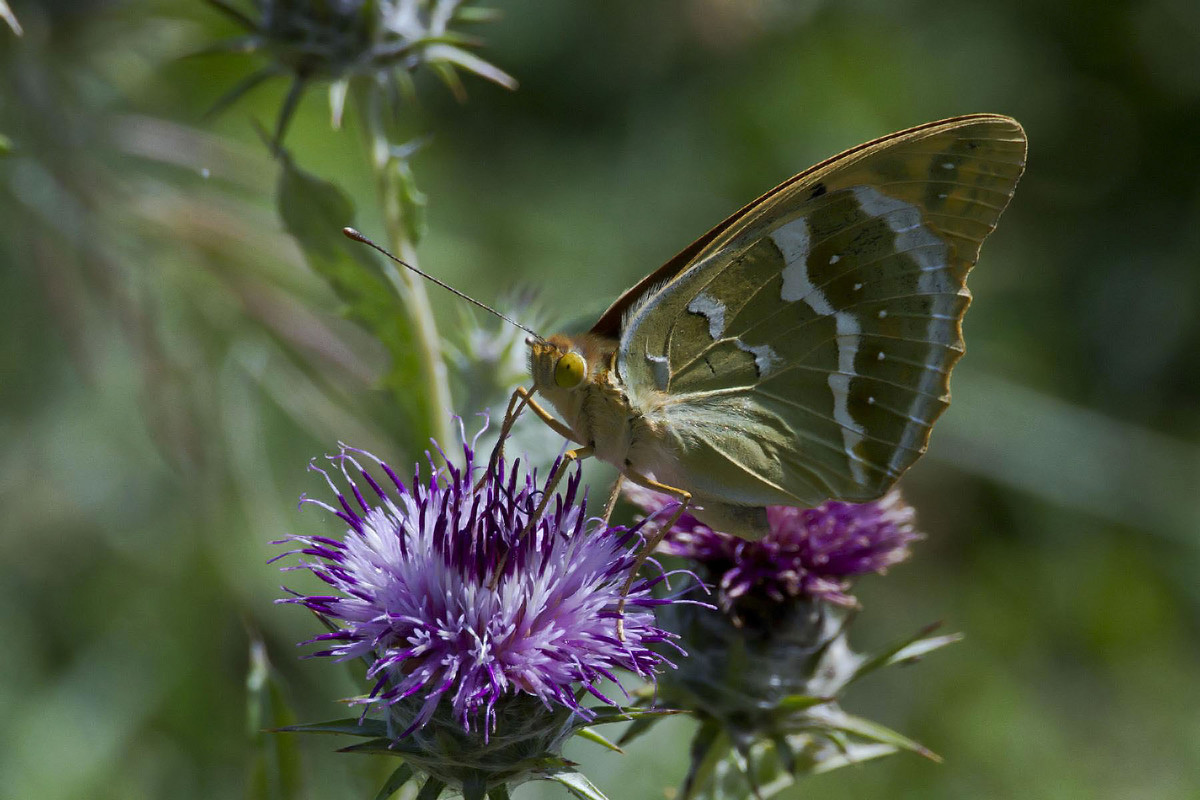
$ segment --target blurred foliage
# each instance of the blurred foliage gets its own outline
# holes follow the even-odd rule
[[[1200,276],[1200,5],[1182,0],[937,3],[930,0],[669,0],[663,3],[499,0],[505,17],[488,28],[486,56],[522,82],[515,94],[467,79],[468,104],[419,84],[401,130],[435,137],[412,161],[429,206],[422,265],[486,301],[528,284],[551,320],[585,319],[740,203],[827,154],[898,128],[957,113],[999,110],[1023,121],[1032,142],[1028,172],[971,282],[977,299],[965,325],[970,354],[955,375],[955,403],[904,486],[930,536],[913,562],[857,589],[867,608],[856,631],[866,647],[940,617],[968,638],[919,669],[865,683],[849,708],[910,734],[947,758],[942,766],[900,757],[816,777],[780,797],[1193,798],[1200,781],[1200,692],[1193,679],[1200,664],[1200,416]],[[259,635],[300,719],[325,719],[353,684],[297,665],[293,643],[312,634],[312,620],[277,608],[273,537],[319,524],[293,507],[311,481],[305,461],[345,440],[404,464],[419,454],[392,391],[386,348],[342,314],[345,303],[303,259],[273,205],[279,170],[254,128],[275,119],[288,87],[265,83],[211,122],[203,112],[251,69],[250,56],[182,57],[239,31],[204,4],[162,0],[9,0],[24,35],[0,25],[0,220],[0,433],[3,437],[0,615],[0,796],[54,798],[253,796],[265,752],[245,731],[249,643]],[[300,168],[347,191],[365,233],[384,225],[359,130],[331,131],[324,97],[301,98],[286,141]],[[567,750],[609,796],[657,797],[685,771],[692,720],[672,719],[625,755]],[[335,755],[320,741],[301,741],[302,796],[371,797],[395,765]],[[444,329],[462,353],[479,351],[454,299],[430,292]],[[515,797],[565,797],[564,789],[528,786]]]

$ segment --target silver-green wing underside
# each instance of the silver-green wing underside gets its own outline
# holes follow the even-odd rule
[[[922,126],[849,151],[778,187],[724,226],[676,276],[646,293],[625,313],[616,365],[633,407],[654,423],[665,440],[657,463],[640,465],[664,482],[689,488],[697,497],[734,505],[815,504],[829,498],[864,500],[880,496],[924,452],[933,423],[949,403],[949,373],[963,352],[961,321],[971,298],[964,283],[984,241],[1009,201],[1025,164],[1026,141],[1019,123],[1000,115],[975,115]]]

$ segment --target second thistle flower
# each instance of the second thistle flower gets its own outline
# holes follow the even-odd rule
[[[661,683],[660,694],[663,702],[693,711],[701,723],[692,743],[692,765],[680,795],[683,800],[767,796],[801,776],[908,749],[933,758],[922,746],[876,723],[847,713],[840,704],[844,691],[854,681],[884,665],[904,661],[953,641],[954,637],[921,639],[925,632],[905,639],[877,654],[863,655],[851,649],[846,632],[858,603],[848,591],[855,576],[881,572],[909,557],[909,545],[921,537],[914,528],[915,512],[894,491],[877,502],[855,504],[831,501],[814,508],[768,507],[769,533],[759,541],[748,541],[714,530],[685,513],[659,549],[691,560],[702,577],[717,588],[719,613],[681,606],[661,609],[661,626],[679,633],[690,655]],[[675,503],[669,498],[634,486],[626,494],[649,515],[648,527],[668,514]],[[634,728],[638,734],[649,721]]]

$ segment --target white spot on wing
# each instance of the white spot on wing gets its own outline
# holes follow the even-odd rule
[[[841,258],[840,254],[835,254],[830,257],[829,264],[832,265],[837,263]]]
[[[810,248],[810,236],[806,220],[801,218],[789,222],[771,233],[770,237],[778,248],[784,260],[785,264],[782,274],[781,298],[786,302],[804,301],[819,313],[826,314],[831,313],[832,309],[823,312],[814,301],[813,297],[827,308],[829,303],[824,302],[824,297],[811,283],[808,276],[807,261]]]
[[[669,385],[670,371],[669,364],[667,356],[656,356],[646,353],[645,357],[650,368],[657,388],[661,391],[667,391]]]
[[[925,226],[920,210],[915,206],[884,194],[870,186],[858,186],[852,190],[862,209],[871,216],[884,218],[895,237],[896,250],[904,253],[918,265],[916,293],[930,296],[934,304],[926,329],[927,339],[936,342],[940,321],[937,317],[954,318],[953,294],[946,280],[948,261],[946,242]],[[927,363],[916,385],[912,387],[914,393],[905,414],[909,419],[917,420],[924,395],[939,395],[940,366]],[[907,425],[900,443],[904,447],[919,448],[923,424]],[[897,471],[905,456],[904,448],[897,448],[888,466]],[[946,169],[954,169],[954,162],[945,162],[940,165]],[[882,362],[886,357],[881,350],[876,357]],[[879,317],[884,318],[887,311],[879,311]]]
[[[841,312],[836,315],[838,358],[838,372],[828,375],[828,383],[834,399],[834,419],[841,426],[844,451],[848,458],[848,464],[855,480],[864,485],[867,481],[865,470],[854,450],[864,438],[864,428],[853,419],[848,407],[850,382],[855,374],[854,363],[861,331],[857,318],[851,312]]]
[[[781,359],[769,345],[748,346],[738,338],[735,342],[739,349],[754,356],[757,374],[761,377],[765,377],[769,372]]]
[[[943,169],[951,170],[955,166],[953,162],[945,162],[941,164]]]
[[[849,409],[850,383],[855,374],[854,363],[861,331],[857,316],[852,310],[836,310],[824,293],[814,286],[808,276],[807,261],[810,244],[810,237],[806,221],[799,219],[782,226],[771,235],[787,263],[782,274],[781,298],[787,303],[802,300],[818,315],[835,317],[838,354],[838,372],[828,375],[828,384],[834,400],[834,419],[841,428],[844,448],[852,475],[858,483],[865,484],[867,480],[866,471],[854,450],[866,434],[863,427],[853,419]],[[830,263],[840,259],[835,255]],[[756,367],[759,361],[756,352]]]
[[[710,337],[714,340],[720,339],[724,335],[726,307],[722,303],[704,291],[694,297],[687,306],[688,311],[704,316],[708,322]]]

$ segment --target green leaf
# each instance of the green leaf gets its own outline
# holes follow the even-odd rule
[[[287,737],[272,736],[264,729],[294,722],[295,716],[286,699],[281,680],[270,664],[263,641],[251,633],[249,667],[247,678],[247,723],[250,740],[250,775],[247,784],[247,796],[253,800],[290,800],[301,795],[300,755],[296,741]]]
[[[562,769],[545,773],[545,779],[560,783],[574,796],[586,800],[607,800],[606,796],[582,773],[572,769]]]
[[[657,722],[657,718],[643,718],[634,721],[625,731],[618,741],[618,745],[626,745],[648,732]]]
[[[929,653],[948,645],[962,641],[963,636],[960,632],[936,637],[930,637],[916,641],[897,652],[888,660],[887,665],[915,663]]]
[[[426,219],[427,197],[417,186],[415,176],[406,159],[395,159],[392,165],[394,172],[394,186],[401,208],[401,216],[407,237],[414,247],[426,233]],[[414,147],[420,147],[419,143]]]
[[[446,786],[445,783],[431,776],[425,782],[417,795],[416,800],[435,800],[439,797]]]
[[[403,757],[411,755],[419,755],[421,752],[418,747],[406,741],[397,741],[385,737],[381,737],[361,743],[340,748],[336,751],[341,753],[374,754],[385,755],[393,757]]]
[[[23,36],[23,30],[18,20],[11,10],[6,0],[0,0],[0,19],[4,20],[15,34],[18,36]]]
[[[597,732],[588,727],[584,727],[576,730],[575,735],[598,744],[612,751],[623,754],[624,750]]]
[[[510,797],[507,785],[502,784],[491,789],[488,794],[488,800],[509,800]]]
[[[477,775],[473,775],[464,780],[461,789],[461,795],[464,800],[486,800],[487,791],[486,782]]]
[[[718,765],[732,749],[732,742],[722,726],[713,719],[707,719],[694,736],[691,745],[691,761],[679,800],[693,800],[700,796],[700,792],[711,780]]]
[[[406,784],[414,775],[413,769],[408,764],[402,764],[393,771],[376,796],[375,800],[387,800],[396,792]]]
[[[846,686],[883,667],[902,662],[910,662],[927,653],[960,640],[961,634],[955,634],[939,637],[923,638],[941,626],[940,622],[925,627],[909,636],[897,641],[864,659],[847,682]]]
[[[779,702],[777,708],[784,711],[803,711],[822,704],[832,702],[833,698],[804,695],[791,695]]]
[[[825,757],[818,761],[808,770],[806,774],[819,774],[829,772],[837,769],[894,754],[899,749],[891,745],[876,743],[851,743],[843,747],[840,754]]]
[[[845,733],[875,742],[890,745],[900,749],[911,751],[931,760],[939,763],[943,760],[936,754],[915,741],[889,728],[873,721],[851,715],[839,709],[830,711],[821,715],[822,722]]]
[[[502,12],[497,9],[475,6],[463,4],[455,9],[452,18],[456,21],[469,24],[486,23],[495,21],[502,17]]]
[[[448,84],[458,98],[461,93],[464,98],[466,94],[453,70],[444,70],[454,76],[453,80],[457,87],[444,74],[441,68],[446,64],[453,64],[510,90],[515,90],[518,86],[517,80],[502,70],[479,57],[462,49],[449,44],[434,44],[426,48],[425,55],[428,60]]]
[[[602,706],[590,709],[594,715],[592,719],[587,721],[586,725],[592,725],[607,724],[617,722],[641,720],[651,718],[655,719],[667,716],[690,713],[684,709],[667,709],[655,708],[645,709]]]
[[[421,425],[419,421],[432,419],[427,393],[420,390],[419,382],[422,369],[414,329],[373,251],[346,238],[340,230],[354,223],[353,204],[338,186],[300,170],[284,150],[279,153],[282,166],[278,189],[278,207],[286,228],[300,246],[310,267],[326,280],[344,304],[344,314],[374,335],[387,348],[392,365],[382,381],[400,407],[394,430],[409,451],[419,452],[424,449],[431,431]]]
[[[387,733],[386,725],[382,720],[366,719],[361,722],[356,717],[325,722],[296,724],[275,728],[275,732],[319,733],[328,734],[341,734],[371,738],[376,737],[386,737]]]

